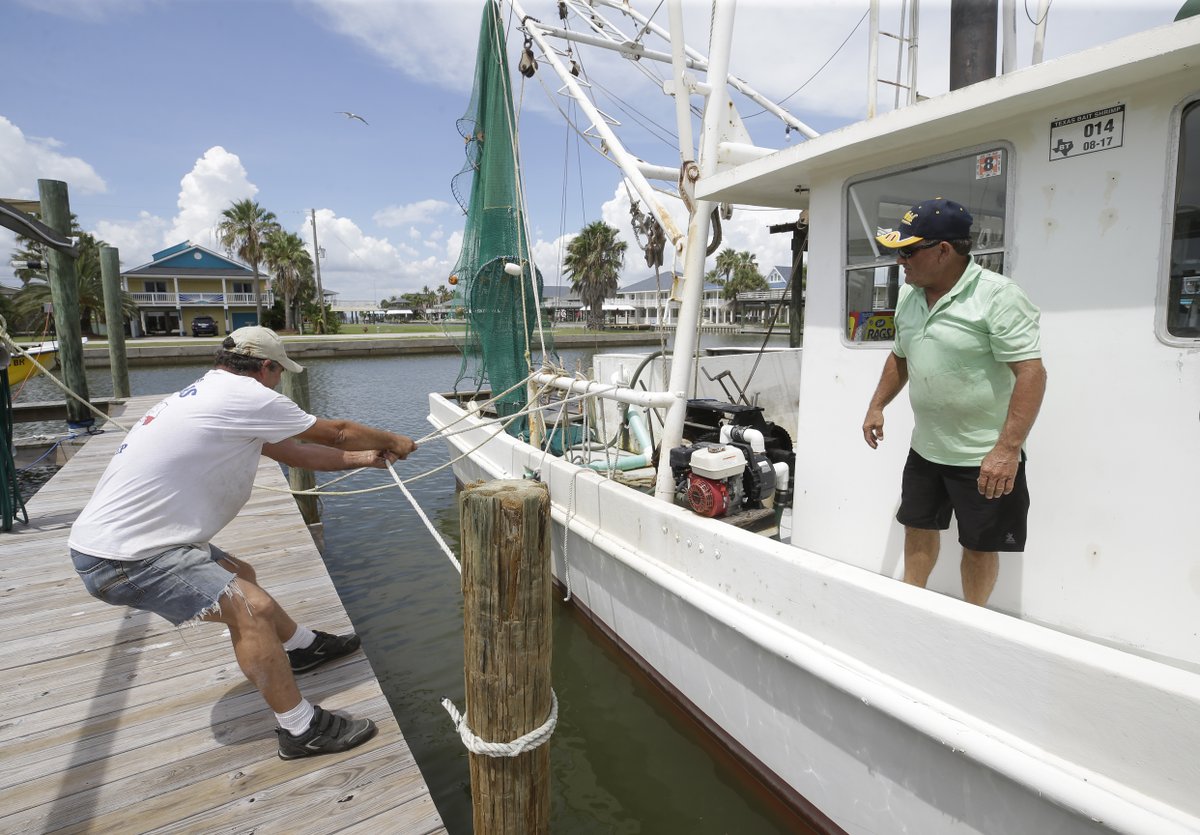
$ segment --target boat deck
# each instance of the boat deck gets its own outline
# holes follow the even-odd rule
[[[155,615],[105,605],[87,595],[71,567],[66,542],[70,528],[123,435],[112,431],[92,438],[28,503],[30,524],[0,535],[0,674],[5,680],[0,701],[0,814],[5,832],[404,832],[412,835],[445,831],[428,789],[365,656],[360,653],[299,677],[300,688],[311,702],[375,719],[381,731],[373,741],[343,754],[286,762],[277,759],[273,716],[255,689],[240,675],[225,631],[219,624],[177,629]],[[264,583],[298,621],[339,633],[351,626],[315,545],[290,495],[257,489],[243,512],[220,536],[225,548],[253,563]],[[287,485],[277,465],[263,458],[256,483],[283,488]],[[138,417],[161,397],[135,398],[113,411]]]

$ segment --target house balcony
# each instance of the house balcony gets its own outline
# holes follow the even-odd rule
[[[217,306],[228,307],[250,305],[255,305],[255,298],[253,293],[182,293],[130,292],[129,296],[141,307],[166,307],[181,308],[187,306]],[[261,295],[264,308],[274,304],[273,293],[265,292]]]

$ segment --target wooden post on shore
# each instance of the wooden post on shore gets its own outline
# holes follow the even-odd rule
[[[466,487],[459,499],[463,562],[464,634],[467,722],[474,735],[488,742],[510,742],[544,725],[551,710],[551,574],[549,497],[545,484],[524,480],[502,480]],[[544,744],[513,757],[492,757],[470,753],[474,832],[492,835],[526,835],[549,832],[549,746]]]
[[[283,393],[306,412],[310,412],[307,370],[297,372],[285,371],[282,377]],[[289,466],[288,471],[289,486],[294,490],[310,490],[316,486],[315,474],[311,471]],[[316,495],[295,495],[295,499],[306,524],[311,525],[319,521],[318,503]]]
[[[51,247],[47,247],[48,275],[51,293],[60,361],[63,371],[63,379],[68,388],[85,401],[90,400],[84,371],[78,295],[78,282],[75,259]],[[65,236],[71,237],[71,219],[67,183],[59,181],[40,179],[38,183],[43,222]],[[84,404],[68,397],[66,401],[68,424],[91,425],[95,418]]]
[[[121,307],[120,286],[119,252],[117,248],[104,246],[100,250],[100,255],[108,350],[109,354],[114,398],[130,398],[130,388],[124,334],[124,319]]]

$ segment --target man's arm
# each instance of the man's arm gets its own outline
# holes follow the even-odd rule
[[[298,442],[295,437],[275,444],[263,444],[262,454],[287,466],[316,471],[333,471],[369,467],[382,468],[398,457],[383,450],[350,451],[337,449],[319,444]]]
[[[1010,402],[1007,416],[996,445],[981,462],[978,485],[979,493],[990,499],[1011,493],[1020,460],[1021,448],[1029,433],[1040,409],[1046,388],[1047,374],[1041,358],[1009,363],[1015,377],[1014,387]]]
[[[408,437],[347,420],[331,420],[318,418],[310,428],[294,437],[309,444],[319,444],[340,450],[349,451],[376,450],[394,455],[398,459],[406,458],[416,448],[416,444]]]
[[[863,426],[863,433],[865,441],[873,450],[884,437],[884,420],[883,409],[896,397],[906,384],[908,379],[907,363],[906,359],[899,357],[893,352],[889,351],[877,388],[870,402]]]

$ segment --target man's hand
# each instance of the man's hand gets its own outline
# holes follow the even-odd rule
[[[869,446],[873,449],[877,448],[879,442],[884,439],[884,417],[882,409],[874,408],[869,408],[862,427],[864,439]]]
[[[1020,449],[1013,450],[996,446],[982,461],[977,485],[979,493],[989,499],[993,499],[1010,494],[1013,490],[1020,460]]]
[[[389,461],[403,459],[417,449],[417,444],[410,438],[404,435],[394,434],[393,441],[385,452],[392,456]]]

